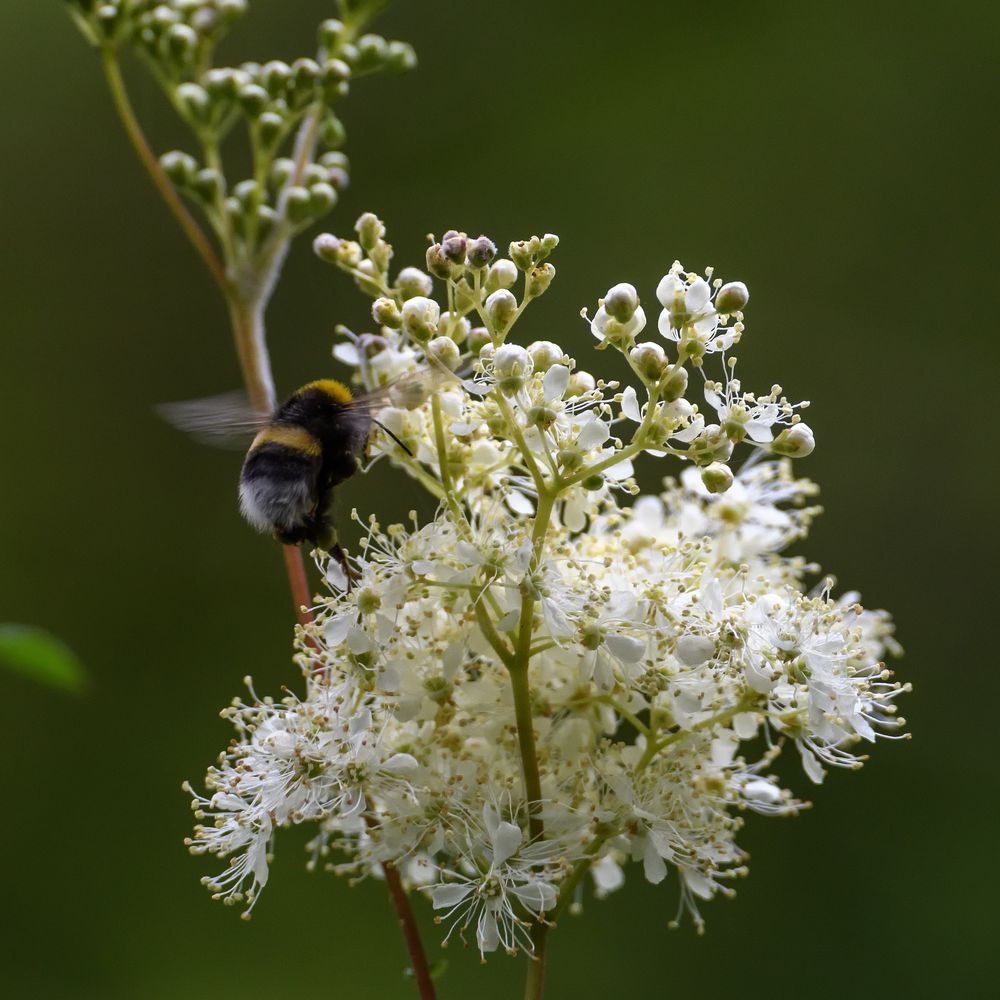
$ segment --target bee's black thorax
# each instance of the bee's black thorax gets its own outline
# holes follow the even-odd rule
[[[273,425],[300,427],[319,440],[322,446],[324,466],[339,467],[350,464],[349,475],[356,469],[356,462],[345,463],[345,456],[354,457],[363,452],[369,429],[369,421],[351,405],[350,395],[339,383],[324,381],[304,386],[278,409],[272,421]]]

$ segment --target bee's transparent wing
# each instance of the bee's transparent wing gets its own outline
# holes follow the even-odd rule
[[[235,391],[214,396],[191,400],[160,404],[155,407],[156,412],[166,421],[186,433],[199,442],[214,447],[238,450],[246,450],[255,434],[269,422],[270,414],[263,414],[252,406],[244,392]]]

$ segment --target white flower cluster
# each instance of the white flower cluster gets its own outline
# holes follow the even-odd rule
[[[821,782],[825,766],[860,767],[858,745],[899,729],[892,702],[905,687],[891,681],[881,657],[896,649],[888,616],[806,584],[815,567],[782,551],[809,529],[814,487],[792,475],[790,458],[811,451],[812,437],[777,386],[766,397],[743,394],[723,356],[723,383],[704,382],[704,408],[687,398],[688,373],[738,340],[746,286],[713,282],[674,266],[659,285],[660,333],[676,347],[672,360],[658,342],[635,343],[645,323],[634,287],[617,284],[602,301],[591,325],[602,345],[621,351],[636,377],[626,388],[590,376],[555,342],[513,343],[509,333],[530,300],[549,287],[554,236],[511,244],[510,259],[497,260],[493,243],[452,232],[428,251],[428,269],[444,282],[446,309],[433,300],[431,276],[408,267],[390,282],[384,232],[363,217],[368,246],[321,237],[317,249],[373,295],[377,333],[349,336],[337,351],[369,389],[388,384],[393,403],[378,416],[393,435],[373,438],[372,453],[386,455],[441,499],[430,523],[383,528],[371,517],[348,582],[337,561],[320,556],[330,590],[296,640],[306,694],[277,702],[255,698],[228,709],[238,734],[194,804],[200,822],[191,849],[231,857],[229,870],[206,883],[225,900],[253,904],[266,879],[269,844],[277,827],[315,821],[314,856],[339,871],[377,874],[390,862],[427,895],[448,931],[473,939],[480,951],[532,949],[536,928],[579,900],[588,873],[599,897],[620,887],[630,860],[654,883],[675,871],[682,903],[701,925],[696,901],[732,891],[728,881],[745,870],[735,837],[746,811],[789,815],[802,805],[767,772],[783,747],[793,743],[811,780]],[[660,494],[619,502],[637,492],[631,462],[641,454],[678,456],[688,465]],[[740,443],[753,449],[736,473],[727,464]]]

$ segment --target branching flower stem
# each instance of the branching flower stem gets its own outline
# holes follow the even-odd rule
[[[136,154],[172,214],[204,263],[227,303],[238,357],[247,394],[254,408],[263,413],[272,413],[277,402],[265,335],[264,312],[286,252],[291,232],[285,232],[283,241],[271,247],[260,263],[260,270],[254,275],[232,275],[206,235],[186,207],[155,156],[136,117],[125,86],[114,46],[103,46],[101,52],[102,66],[113,103]],[[405,887],[395,866],[387,864],[384,869],[387,888],[398,919],[421,1000],[435,1000],[435,992],[421,938]],[[303,626],[312,621],[310,588],[301,549],[296,546],[283,546],[285,567],[298,621]],[[314,111],[303,121],[296,149],[297,176],[315,146],[319,115]]]

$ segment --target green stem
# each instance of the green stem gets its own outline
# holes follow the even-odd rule
[[[529,958],[524,993],[524,1000],[540,1000],[543,996],[545,971],[546,949],[548,933],[548,924],[539,921],[533,927],[531,936],[534,949],[532,954]]]
[[[183,231],[202,259],[223,295],[229,298],[231,286],[224,264],[202,229],[183,203],[150,147],[134,113],[121,73],[115,50],[106,46],[101,52],[102,65],[113,103],[136,153],[157,189]]]
[[[752,706],[752,700],[743,698],[735,705],[701,721],[687,729],[678,730],[659,741],[652,739],[648,740],[646,749],[636,766],[637,771],[643,770],[659,752],[671,745],[680,741],[695,733],[729,721],[736,715],[749,710]]]

